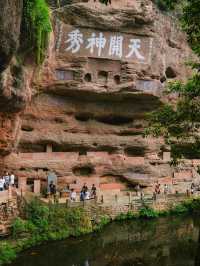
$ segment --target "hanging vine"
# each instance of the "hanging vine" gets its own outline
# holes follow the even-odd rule
[[[24,0],[23,12],[22,29],[22,44],[21,46],[34,55],[37,64],[41,64],[44,59],[49,37],[49,33],[51,32],[51,28],[50,13],[49,8],[45,0]]]

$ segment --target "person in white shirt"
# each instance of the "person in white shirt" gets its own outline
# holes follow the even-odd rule
[[[15,176],[13,172],[11,172],[10,179],[10,185],[13,186],[14,186],[15,182]]]
[[[70,197],[71,201],[76,201],[76,191],[73,190],[75,189],[71,189]]]
[[[86,189],[85,196],[85,200],[89,200],[90,198],[90,192],[87,190]]]
[[[4,176],[3,177],[3,178],[5,182],[4,187],[5,185],[5,189],[8,189],[10,182],[10,177],[8,173],[9,172],[5,172]]]
[[[3,191],[4,189],[5,180],[1,177],[0,178],[0,191]]]

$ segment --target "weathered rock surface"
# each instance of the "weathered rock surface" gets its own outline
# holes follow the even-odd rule
[[[5,0],[0,2],[0,34],[1,38],[0,43],[0,72],[6,68],[10,62],[17,49],[19,44],[21,19],[22,9],[23,0]]]
[[[185,191],[190,185],[191,180],[195,180],[200,177],[192,172],[193,162],[189,167],[187,172],[183,166],[177,171],[184,171],[182,175],[176,175],[177,170],[170,167],[168,150],[162,139],[144,138],[143,134],[146,125],[145,118],[146,113],[155,109],[168,99],[162,94],[167,81],[175,79],[186,80],[192,73],[184,63],[193,55],[187,43],[185,34],[180,31],[175,20],[159,12],[151,1],[125,1],[113,0],[111,6],[106,6],[93,1],[67,1],[66,5],[53,11],[54,30],[51,39],[48,56],[39,74],[37,73],[31,87],[32,101],[26,107],[16,128],[11,122],[10,127],[15,129],[16,135],[12,142],[13,152],[4,158],[4,166],[15,171],[19,177],[30,180],[40,177],[42,181],[46,182],[47,172],[52,171],[57,174],[59,187],[63,188],[68,184],[78,190],[86,181],[90,187],[94,182],[100,189],[119,190],[132,189],[138,182],[149,192],[154,189],[154,184],[157,180],[163,184],[168,183],[173,190]],[[20,103],[20,109],[28,98],[27,89],[23,86],[22,92],[11,97],[14,101],[13,105],[17,107],[16,102]],[[76,33],[80,34],[73,44],[70,39]],[[90,38],[96,38],[92,46],[88,47]],[[100,45],[99,37],[103,38],[101,50],[97,50]]]

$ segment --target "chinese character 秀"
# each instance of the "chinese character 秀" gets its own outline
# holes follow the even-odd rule
[[[69,45],[67,49],[66,47],[66,51],[70,51],[70,49],[72,53],[75,53],[79,51],[81,46],[82,43],[83,45],[83,34],[78,30],[80,29],[75,29],[77,30],[72,31],[68,34],[69,38],[65,41],[65,43],[69,43]]]

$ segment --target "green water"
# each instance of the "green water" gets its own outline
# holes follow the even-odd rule
[[[34,248],[23,253],[10,265],[15,266],[200,266],[200,248],[199,233],[200,219],[196,218],[181,217],[175,218],[169,217],[151,221],[133,221],[121,223],[114,223],[109,225],[100,233],[91,235],[77,239],[70,239],[63,241],[50,243]]]

